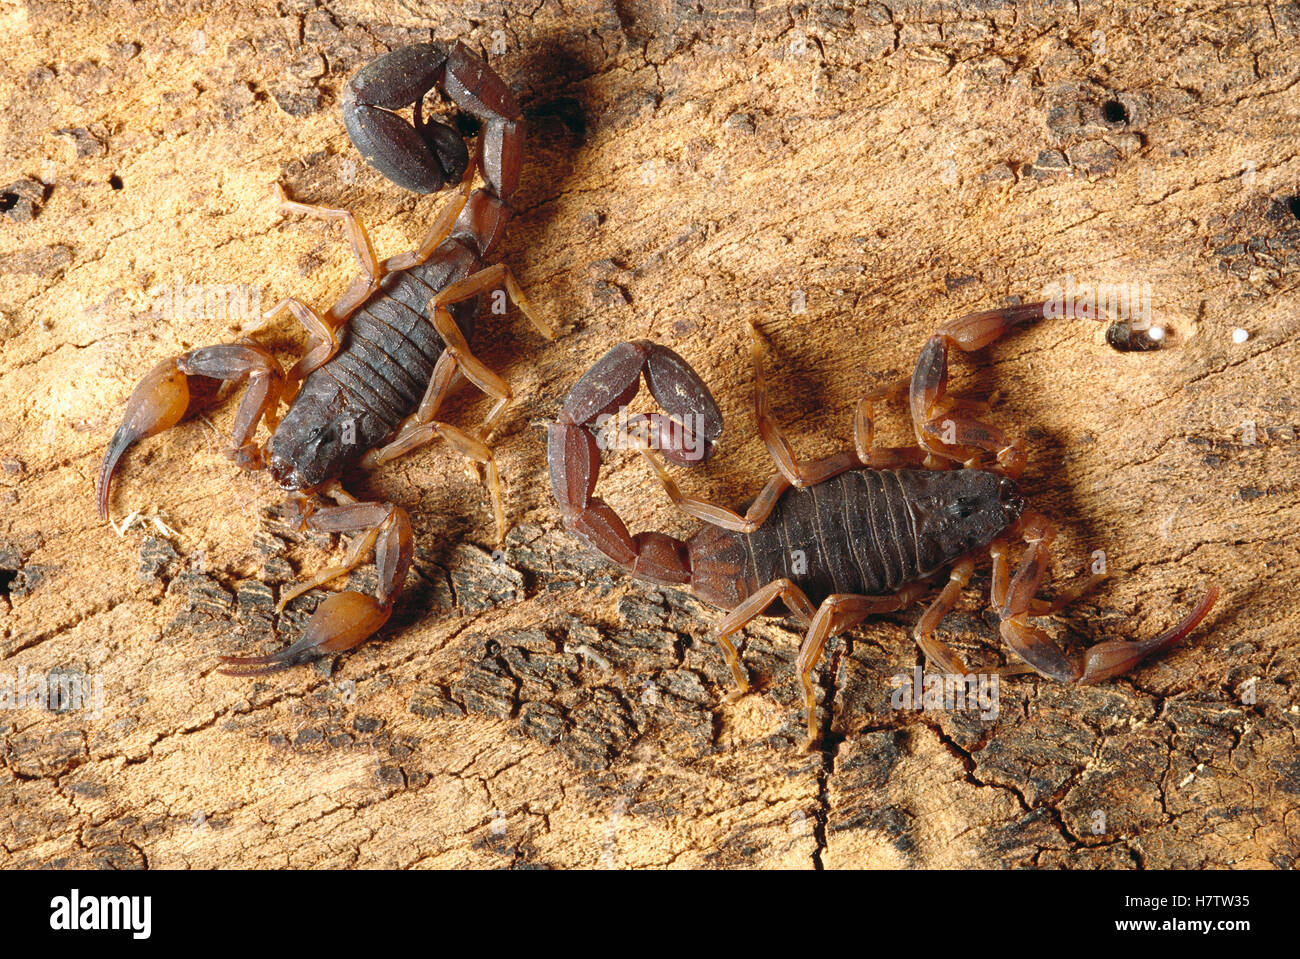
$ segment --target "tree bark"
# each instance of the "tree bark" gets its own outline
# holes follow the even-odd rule
[[[0,867],[524,866],[1293,867],[1300,847],[1297,675],[1297,278],[1300,274],[1299,7],[1026,2],[689,4],[659,0],[404,5],[428,18],[391,21],[391,4],[302,2],[280,19],[248,8],[30,3],[10,17],[1,73],[5,228],[0,234],[0,682],[62,673],[102,684],[102,709],[0,709]],[[993,397],[990,421],[1027,439],[1026,493],[1062,527],[1051,584],[1058,589],[1105,551],[1110,578],[1045,626],[1068,648],[1161,632],[1216,582],[1224,595],[1206,623],[1178,648],[1113,683],[1079,689],[1024,675],[1001,682],[997,712],[892,709],[893,685],[921,662],[910,634],[920,608],[878,618],[832,641],[819,671],[826,750],[803,755],[797,623],[768,619],[745,631],[744,659],[758,690],[732,704],[726,664],[704,636],[721,614],[676,592],[630,581],[564,533],[548,489],[543,429],[578,376],[614,343],[647,336],[678,350],[710,383],[728,422],[717,458],[680,479],[690,493],[731,505],[752,497],[772,470],[752,418],[748,322],[764,330],[776,413],[802,457],[826,456],[850,444],[854,402],[906,374],[929,334],[946,319],[1052,290],[1124,288],[1168,335],[1157,352],[1117,352],[1091,320],[1047,320],[954,364],[954,390]],[[94,516],[91,483],[131,387],[161,358],[254,331],[256,308],[293,294],[324,309],[357,271],[339,227],[276,212],[275,181],[297,199],[356,210],[386,257],[413,247],[445,199],[403,196],[360,162],[343,132],[338,101],[346,77],[384,49],[433,37],[479,49],[518,95],[530,130],[518,208],[500,255],[563,334],[546,344],[517,312],[484,315],[473,346],[515,389],[496,442],[512,534],[496,559],[486,495],[455,452],[436,445],[348,483],[351,492],[408,508],[420,546],[415,569],[390,624],[361,650],[251,682],[215,673],[219,653],[266,653],[296,640],[320,590],[273,616],[277,591],[341,555],[343,544],[291,530],[266,474],[243,475],[223,456],[235,404],[146,441],[128,455],[111,501],[115,519],[142,513],[122,536]],[[694,531],[632,454],[607,458],[600,493],[637,530]],[[980,672],[1006,664],[983,566],[940,634]],[[303,339],[286,318],[256,334],[290,363]],[[463,390],[447,418],[476,427],[488,401]],[[895,407],[879,423],[886,443],[907,442],[906,422]]]

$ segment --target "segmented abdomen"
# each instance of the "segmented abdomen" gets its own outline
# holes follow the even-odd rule
[[[477,256],[457,240],[446,240],[424,264],[387,275],[381,282],[381,288],[351,315],[342,336],[342,348],[331,360],[308,376],[303,392],[327,391],[338,394],[342,409],[357,413],[358,422],[368,422],[386,428],[381,435],[358,437],[365,445],[374,445],[417,408],[444,345],[428,318],[428,303],[436,292],[476,272],[483,265]],[[477,299],[454,305],[450,311],[467,339],[471,334]]]
[[[908,583],[932,574],[961,556],[969,547],[955,542],[947,551],[918,533],[924,512],[960,475],[960,471],[890,470],[859,469],[845,472],[813,487],[789,489],[780,499],[765,524],[743,539],[746,547],[745,577],[749,593],[777,578],[790,578],[816,605],[833,592],[875,596],[892,594]]]

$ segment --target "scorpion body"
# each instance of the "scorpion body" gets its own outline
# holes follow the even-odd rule
[[[974,550],[987,546],[1018,518],[1024,505],[1012,480],[986,471],[875,470],[859,469],[845,472],[810,487],[791,487],[778,499],[766,521],[752,532],[739,532],[716,526],[705,527],[692,543],[694,553],[712,558],[706,569],[727,569],[727,575],[702,582],[714,604],[733,607],[768,583],[789,579],[816,606],[833,594],[888,595],[915,581],[926,579]]]
[[[351,212],[290,201],[281,192],[282,210],[342,221],[363,273],[324,315],[290,296],[263,315],[267,321],[288,310],[309,332],[312,347],[286,375],[271,352],[249,341],[200,348],[158,364],[131,393],[122,423],[109,444],[99,476],[97,502],[101,516],[107,518],[110,484],[120,458],[135,442],[173,426],[191,410],[191,385],[205,393],[204,381],[247,382],[235,420],[232,458],[246,470],[266,469],[283,490],[294,492],[303,527],[323,532],[359,534],[343,562],[281,594],[278,609],[303,592],[356,568],[372,547],[380,580],[375,597],[351,591],[330,594],[316,609],[301,640],[270,656],[222,658],[227,672],[249,676],[280,669],[321,653],[347,650],[363,642],[388,620],[413,558],[413,539],[407,511],[391,503],[357,501],[343,490],[341,480],[354,466],[374,467],[440,437],[485,469],[500,540],[505,530],[496,462],[485,440],[434,418],[447,394],[461,375],[496,400],[483,427],[488,433],[512,396],[508,384],[473,355],[468,346],[480,294],[502,287],[546,337],[554,335],[531,307],[506,266],[486,262],[500,243],[511,214],[509,202],[518,185],[524,137],[521,113],[505,83],[463,45],[412,44],[375,59],[350,81],[343,97],[344,126],[368,161],[397,184],[426,193],[459,179],[459,187],[416,250],[379,261],[364,226]],[[437,87],[482,123],[472,164],[466,146],[449,126],[420,120],[424,94]],[[414,104],[415,127],[391,111]],[[270,438],[260,444],[254,437],[262,420],[271,428]],[[335,505],[317,506],[309,497],[327,495]],[[484,186],[473,190],[475,170],[483,175]],[[282,419],[277,415],[281,400],[289,405]]]
[[[753,330],[754,400],[759,431],[778,470],[742,514],[683,494],[664,465],[697,466],[708,459],[722,431],[721,413],[703,381],[677,353],[649,341],[623,343],[609,351],[574,385],[548,435],[551,484],[567,529],[639,580],[683,588],[728,612],[710,634],[722,649],[740,694],[749,689],[748,677],[730,637],[775,604],[783,604],[807,629],[797,662],[805,699],[809,747],[818,739],[817,704],[811,675],[829,639],[874,614],[902,609],[919,599],[946,568],[949,580],[919,620],[913,636],[928,659],[946,673],[964,675],[969,672],[959,656],[933,634],[940,621],[956,604],[982,554],[992,557],[992,604],[999,614],[1002,639],[1027,667],[1059,682],[1096,683],[1122,674],[1185,637],[1207,614],[1219,595],[1214,586],[1182,621],[1159,636],[1140,641],[1105,640],[1087,649],[1078,662],[1029,619],[1060,609],[1096,581],[1096,575],[1061,591],[1051,604],[1034,598],[1047,572],[1055,526],[1027,503],[1015,481],[1027,462],[1022,443],[974,416],[982,405],[947,396],[949,349],[979,350],[1013,328],[1046,313],[1042,303],[966,315],[943,326],[921,351],[908,391],[916,447],[884,448],[874,446],[874,404],[892,391],[876,391],[860,401],[855,412],[854,449],[814,462],[801,463],[769,411],[758,330]],[[595,495],[602,451],[592,427],[608,442],[611,418],[621,427],[612,440],[641,452],[676,506],[708,524],[685,542],[660,532],[630,533],[618,514]],[[663,413],[626,415],[642,376]],[[1013,538],[1023,539],[1026,549],[1013,575],[1008,552]],[[1098,318],[1086,307],[1073,307],[1057,314]]]
[[[337,353],[305,377],[293,403],[270,439],[268,468],[279,485],[286,490],[312,489],[343,475],[368,451],[382,445],[417,409],[446,346],[433,325],[430,307],[438,293],[484,269],[483,254],[472,235],[449,236],[424,263],[387,273],[379,283],[379,288],[350,316]],[[462,338],[470,339],[478,306],[478,297],[452,305],[449,310]],[[344,443],[344,434],[356,438]]]

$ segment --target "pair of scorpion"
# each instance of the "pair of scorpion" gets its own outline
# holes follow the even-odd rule
[[[949,577],[913,633],[926,658],[947,673],[966,674],[961,658],[934,635],[938,624],[955,605],[983,554],[992,557],[992,596],[1004,641],[1029,669],[1061,682],[1087,684],[1118,676],[1185,637],[1206,616],[1219,594],[1214,586],[1181,622],[1153,639],[1099,642],[1074,661],[1029,619],[1061,608],[1094,582],[1087,578],[1048,603],[1035,598],[1047,572],[1055,526],[1027,504],[1015,480],[1027,464],[1023,444],[977,418],[978,405],[947,395],[949,350],[976,351],[1045,312],[1038,303],[966,315],[941,327],[921,352],[908,392],[916,447],[888,448],[874,446],[874,405],[890,391],[871,393],[855,408],[854,449],[814,462],[800,462],[769,410],[758,330],[751,330],[757,428],[778,470],[742,514],[683,494],[664,464],[693,467],[707,462],[722,431],[721,413],[705,382],[676,352],[648,340],[621,343],[577,380],[548,431],[549,476],[564,524],[573,535],[639,580],[681,588],[728,612],[712,631],[742,695],[750,684],[731,636],[779,602],[807,630],[796,662],[806,704],[808,747],[819,738],[812,674],[829,639],[872,615],[904,608],[920,599],[945,569]],[[270,352],[250,342],[200,348],[157,365],[132,394],[99,474],[98,506],[105,517],[114,467],[131,444],[180,422],[190,406],[190,380],[248,381],[235,421],[232,457],[244,469],[266,469],[281,487],[296,494],[305,528],[358,535],[343,561],[285,592],[279,605],[360,565],[372,548],[379,581],[375,597],[351,591],[332,593],[317,607],[300,640],[274,655],[222,658],[225,673],[255,675],[356,647],[387,621],[412,561],[413,537],[407,512],[395,504],[356,501],[339,482],[350,469],[381,464],[440,437],[485,469],[500,539],[506,526],[495,460],[486,441],[435,418],[442,401],[461,376],[496,400],[484,424],[488,433],[512,396],[508,383],[473,356],[468,346],[480,293],[500,285],[547,338],[554,336],[503,265],[485,265],[502,238],[520,173],[524,132],[521,114],[506,84],[462,44],[405,46],[370,63],[349,82],[343,97],[345,127],[366,160],[399,185],[424,194],[458,182],[457,193],[416,250],[380,262],[361,223],[350,212],[284,200],[284,210],[342,220],[363,273],[323,316],[293,297],[279,302],[266,317],[287,311],[307,329],[313,346],[286,375]],[[707,525],[685,542],[660,532],[632,533],[595,492],[602,456],[593,430],[617,414],[674,504]],[[474,163],[456,130],[421,116],[422,98],[436,86],[482,123]],[[663,413],[624,415],[643,378]],[[1027,546],[1013,575],[1009,545],[1018,538]],[[253,438],[261,421],[272,430],[262,445]],[[414,126],[392,111],[414,105]],[[312,493],[333,499],[334,505],[311,506]],[[470,192],[476,168],[486,184]],[[1066,314],[1097,318],[1082,306]]]

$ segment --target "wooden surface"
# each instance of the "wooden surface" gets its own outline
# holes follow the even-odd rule
[[[1020,3],[674,3],[669,0],[409,5],[399,21],[386,4],[302,0],[270,13],[237,5],[5,4],[0,143],[6,187],[0,234],[0,681],[57,669],[102,681],[103,711],[0,710],[0,865],[212,866],[1293,867],[1300,845],[1296,613],[1300,225],[1297,5]],[[955,386],[996,398],[991,420],[1028,436],[1027,491],[1062,526],[1055,583],[1066,581],[1104,549],[1112,577],[1048,627],[1074,650],[1106,637],[1149,637],[1173,622],[1214,582],[1224,598],[1183,647],[1116,683],[1078,690],[1023,676],[1002,684],[999,715],[890,709],[890,679],[919,663],[910,632],[920,609],[876,619],[833,644],[817,678],[828,710],[826,752],[801,755],[794,624],[768,620],[748,631],[745,661],[762,690],[731,704],[721,656],[703,638],[718,612],[620,576],[564,535],[546,485],[542,428],[575,378],[613,343],[648,335],[683,353],[710,381],[729,423],[718,459],[683,486],[718,502],[743,502],[770,472],[750,410],[746,321],[767,332],[777,412],[803,456],[827,455],[850,442],[853,401],[908,370],[927,335],[943,320],[1067,281],[1085,284],[1144,284],[1169,341],[1156,353],[1116,353],[1091,321],[1046,321],[958,366]],[[337,227],[278,214],[270,191],[278,179],[298,198],[356,209],[387,256],[415,243],[442,200],[404,197],[354,160],[337,108],[345,77],[381,50],[434,35],[474,44],[518,93],[532,130],[518,212],[501,256],[566,333],[547,344],[516,314],[486,318],[476,346],[518,392],[497,445],[513,529],[504,562],[494,562],[485,495],[453,452],[430,447],[351,487],[410,509],[421,550],[404,598],[382,636],[351,655],[253,682],[216,675],[217,654],[274,650],[296,638],[313,597],[277,621],[268,612],[278,588],[340,555],[343,545],[290,532],[274,518],[282,498],[265,476],[244,476],[222,456],[232,406],[146,442],[128,458],[111,506],[165,517],[118,534],[94,516],[91,482],[129,390],[158,359],[245,333],[259,324],[221,315],[155,316],[160,288],[247,283],[266,306],[289,294],[326,306],[356,270]],[[634,528],[691,532],[632,456],[609,462],[601,491]],[[941,633],[980,669],[1004,664],[983,569]],[[258,334],[288,361],[303,340],[286,319]],[[465,392],[448,416],[474,425],[487,403]],[[886,441],[904,441],[904,421],[886,416]]]

